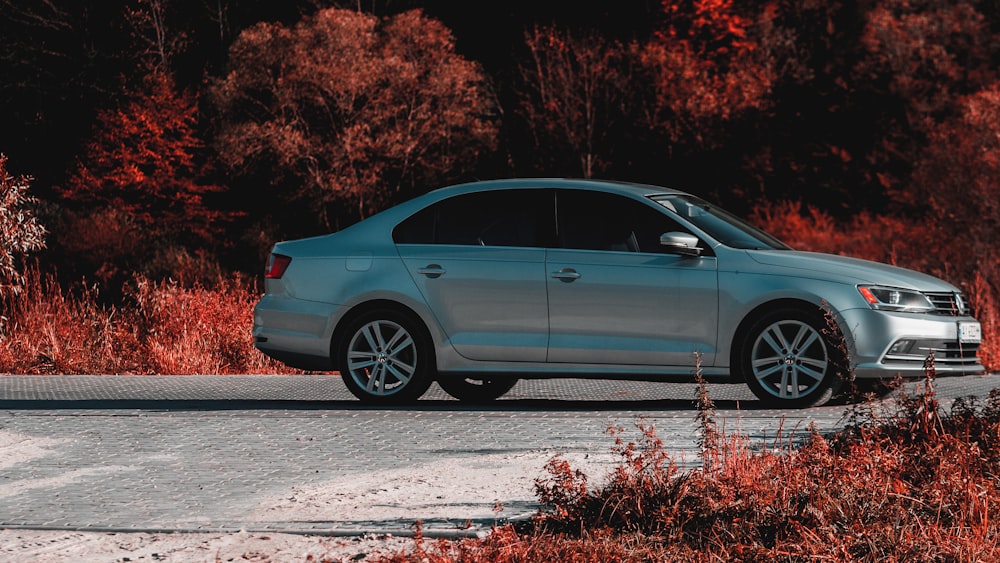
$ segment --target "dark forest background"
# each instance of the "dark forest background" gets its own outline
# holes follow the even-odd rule
[[[515,176],[598,177],[669,185],[704,196],[760,224],[800,248],[857,255],[924,269],[984,295],[995,293],[1000,116],[1000,2],[939,0],[842,1],[784,0],[756,3],[709,0],[605,2],[537,2],[249,0],[0,0],[0,145],[8,175],[29,176],[38,219],[49,231],[40,260],[70,280],[83,276],[114,286],[136,273],[195,281],[234,271],[257,273],[273,241],[333,231],[413,194],[458,181]]]
[[[400,0],[73,0],[0,0],[0,373],[272,373],[288,371],[254,351],[248,337],[263,264],[273,242],[337,230],[416,194],[456,182],[505,177],[590,177],[660,184],[696,193],[748,218],[796,248],[862,257],[929,272],[962,287],[984,329],[980,357],[991,370],[1000,365],[1000,73],[1000,0],[907,0],[863,1],[775,0],[740,4],[731,0],[639,0],[627,2]]]

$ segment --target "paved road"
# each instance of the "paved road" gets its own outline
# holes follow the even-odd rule
[[[487,529],[496,519],[522,516],[535,508],[530,484],[548,457],[557,453],[595,470],[610,464],[608,425],[630,428],[639,417],[653,424],[682,465],[697,463],[694,385],[580,380],[522,381],[507,395],[489,407],[469,407],[452,400],[435,385],[415,408],[367,408],[352,399],[336,376],[0,376],[0,528],[160,531],[185,530],[261,530],[352,535],[363,532],[404,531],[421,518],[430,532]],[[772,443],[780,432],[785,438],[814,422],[821,431],[840,427],[846,407],[842,405],[787,412],[762,409],[743,385],[711,385],[710,394],[729,433],[738,429],[756,444]],[[984,397],[1000,384],[1000,375],[940,379],[937,386],[942,401],[969,394]],[[503,486],[510,479],[520,480],[517,488]]]

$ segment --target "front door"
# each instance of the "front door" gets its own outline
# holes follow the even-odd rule
[[[718,314],[717,262],[715,256],[688,257],[665,253],[658,242],[661,234],[685,229],[652,205],[622,196],[586,190],[560,190],[556,197],[558,216],[558,248],[549,251],[545,264],[549,298],[549,362],[649,366],[694,366],[696,352],[701,355],[703,365],[712,366],[716,354]]]

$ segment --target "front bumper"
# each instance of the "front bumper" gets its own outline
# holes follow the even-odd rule
[[[943,315],[898,313],[866,309],[853,309],[842,312],[839,323],[847,338],[848,351],[856,377],[890,379],[900,376],[904,378],[919,376],[924,372],[925,361],[933,352],[935,369],[938,375],[962,375],[983,373],[985,369],[978,355],[980,343],[962,343],[959,338],[959,323],[977,323],[976,319],[968,316],[959,317]]]

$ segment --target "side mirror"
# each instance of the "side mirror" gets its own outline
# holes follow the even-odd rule
[[[677,232],[669,232],[660,235],[660,244],[668,253],[679,254],[679,255],[696,257],[701,255],[701,248],[698,248],[698,239],[693,235],[687,233]]]

